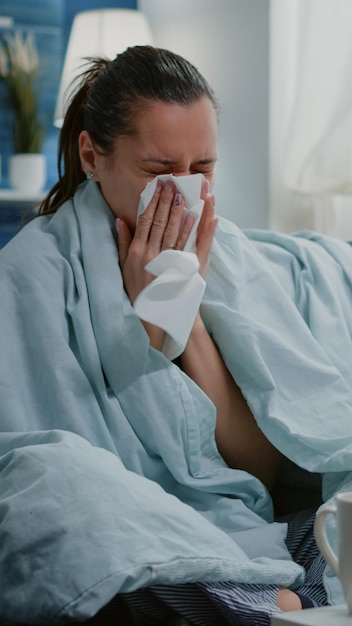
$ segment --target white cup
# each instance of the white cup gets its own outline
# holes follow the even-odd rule
[[[327,507],[318,513],[314,525],[314,533],[317,544],[322,554],[329,565],[336,574],[341,582],[349,614],[352,614],[352,492],[339,493],[336,497],[336,506]],[[337,554],[333,551],[326,532],[326,518],[328,514],[332,514],[336,516],[337,528]]]

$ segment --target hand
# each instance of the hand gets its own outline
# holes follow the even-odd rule
[[[126,223],[121,220],[117,220],[118,240],[118,247],[121,269],[126,290],[133,304],[140,291],[155,278],[144,269],[148,262],[157,256],[161,251],[174,248],[182,250],[184,246],[195,220],[194,216],[188,215],[180,232],[184,206],[183,195],[176,191],[174,184],[171,180],[164,182],[159,180],[151,201],[144,212],[139,216],[134,235],[131,234]]]
[[[302,610],[302,604],[300,599],[298,595],[292,591],[286,588],[280,587],[278,592],[277,599],[277,605],[282,611],[287,612],[291,611]]]
[[[153,280],[154,276],[145,270],[145,266],[163,250],[172,249],[183,250],[194,223],[196,217],[189,213],[181,226],[184,208],[184,200],[182,196],[175,188],[173,182],[169,180],[164,184],[159,180],[151,201],[138,220],[134,235],[132,235],[126,223],[120,219],[116,220],[116,227],[118,234],[118,247],[121,271],[126,289],[132,304],[142,290]],[[214,198],[208,194],[208,184],[206,180],[202,187],[202,192],[201,196],[204,200],[204,207],[202,217],[199,224],[196,244],[199,261],[199,271],[204,278],[209,260],[209,254],[215,231],[217,221],[214,215]],[[164,333],[161,329],[142,321],[149,336],[153,347],[161,349]]]
[[[121,220],[117,220],[118,240],[118,247],[121,269],[126,290],[133,304],[140,291],[155,278],[144,269],[148,262],[164,250],[171,249],[183,250],[195,220],[193,214],[188,214],[181,228],[184,205],[184,198],[175,188],[173,182],[169,180],[164,183],[159,180],[152,199],[148,206],[138,219],[134,235],[132,236],[126,223]],[[196,247],[200,266],[199,273],[205,277],[209,259],[209,255],[217,223],[214,213],[214,198],[208,194],[208,184],[205,180],[202,187],[201,197],[204,201],[203,213],[198,228]]]

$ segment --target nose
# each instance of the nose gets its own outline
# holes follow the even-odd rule
[[[191,175],[192,173],[190,169],[184,169],[186,170],[178,171],[173,171],[172,174],[177,177],[178,176],[182,176]]]

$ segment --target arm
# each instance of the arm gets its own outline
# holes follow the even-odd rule
[[[205,392],[215,405],[217,412],[217,418],[215,436],[219,452],[230,467],[245,470],[257,477],[271,490],[282,461],[282,455],[266,438],[258,426],[241,392],[229,372],[216,346],[209,335],[199,315],[198,315],[185,350],[181,356],[181,367],[198,385]]]
[[[216,346],[209,335],[199,313],[193,327],[186,347],[181,357],[181,367],[198,385],[205,392],[215,405],[217,413],[215,436],[219,452],[230,467],[245,470],[256,476],[271,490],[283,458],[281,454],[267,439],[258,426],[239,388],[233,379],[224,362]],[[205,275],[208,263],[211,246],[215,232],[214,213],[214,206],[209,203],[204,206],[202,220],[198,228],[197,251],[200,264],[200,273]]]

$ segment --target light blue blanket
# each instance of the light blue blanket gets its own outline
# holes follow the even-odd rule
[[[154,584],[217,580],[279,584],[294,587],[302,583],[304,571],[292,561],[285,545],[286,525],[274,523],[271,498],[259,480],[242,471],[229,469],[218,454],[214,440],[215,410],[208,398],[177,366],[149,346],[148,338],[123,289],[111,214],[93,181],[84,183],[73,198],[51,216],[38,218],[25,227],[0,253],[0,394],[0,620],[52,624],[64,618],[86,619],[118,593]],[[287,457],[310,471],[323,473],[327,499],[349,478],[352,467],[352,351],[351,339],[352,253],[349,245],[306,233],[291,237],[268,232],[242,231],[225,220],[220,220],[201,313],[263,431]]]

